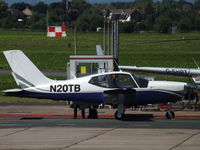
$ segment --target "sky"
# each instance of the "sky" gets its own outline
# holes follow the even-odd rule
[[[41,1],[48,3],[56,2],[60,2],[63,0],[4,0],[8,5],[12,5],[13,3],[24,2],[29,3],[34,5],[35,4],[36,4]],[[91,3],[101,3],[116,2],[121,2],[119,1],[124,2],[131,2],[135,0],[85,0]],[[196,0],[186,0],[189,1],[193,2]],[[158,0],[153,0],[156,1],[160,1]]]

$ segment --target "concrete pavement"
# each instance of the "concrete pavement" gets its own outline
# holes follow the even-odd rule
[[[107,150],[199,150],[200,144],[199,142],[200,138],[200,134],[199,130],[191,130],[169,129],[134,129],[112,128],[78,128],[56,127],[51,128],[47,127],[38,127],[34,128],[18,128],[0,129],[0,149],[4,150],[11,149],[30,150],[34,149],[47,150]]]
[[[199,150],[200,144],[200,119],[196,118],[181,118],[173,120],[169,120],[158,118],[152,120],[134,121],[121,121],[113,119],[72,119],[64,117],[47,117],[38,119],[15,117],[10,117],[0,116],[0,150]],[[73,114],[73,110],[63,105],[0,105],[0,113],[9,114],[63,114]],[[99,115],[104,114],[113,114],[115,110],[111,109],[99,109]],[[145,112],[128,110],[127,113],[138,113],[142,114],[147,113],[165,113],[163,112]],[[199,112],[184,111],[186,112],[176,112],[182,114],[199,114]]]

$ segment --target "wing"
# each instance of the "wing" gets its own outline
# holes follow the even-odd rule
[[[189,76],[196,75],[196,73],[199,73],[200,75],[200,70],[196,69],[193,69],[191,73],[191,69],[185,68],[172,68],[156,67],[145,67],[129,66],[119,66],[120,69],[125,70],[130,70],[140,72],[154,73],[161,74],[167,74],[171,75],[184,76]]]

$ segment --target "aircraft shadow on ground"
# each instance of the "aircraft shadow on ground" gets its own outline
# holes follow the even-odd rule
[[[40,120],[44,119],[44,117],[21,117],[20,120]]]
[[[123,121],[152,121],[153,117],[154,118],[153,114],[126,114],[123,119]]]

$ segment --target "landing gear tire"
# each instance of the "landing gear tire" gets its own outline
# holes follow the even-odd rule
[[[124,118],[124,114],[122,113],[118,113],[118,111],[116,111],[115,114],[115,119],[119,120],[123,120]]]
[[[170,120],[175,118],[175,114],[174,111],[170,110],[166,112],[166,119],[170,119]]]
[[[89,114],[88,119],[98,119],[98,114],[96,109],[92,108],[93,109],[89,109]]]

